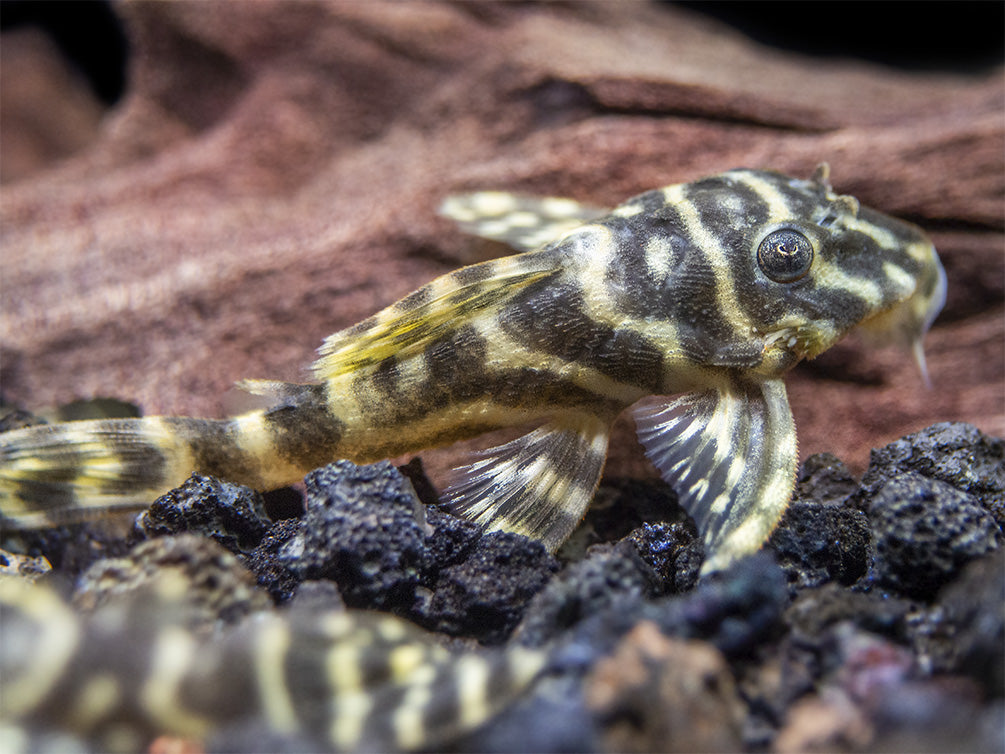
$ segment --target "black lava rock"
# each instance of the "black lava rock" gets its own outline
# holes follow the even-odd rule
[[[961,491],[974,495],[994,516],[1000,528],[1005,526],[1005,441],[985,435],[972,425],[956,422],[942,422],[902,438],[882,448],[872,451],[869,468],[863,478],[861,492],[855,497],[859,500],[868,500],[885,481],[905,471],[913,471],[947,483]]]
[[[7,529],[0,524],[0,547],[5,551],[31,558],[44,557],[55,571],[72,580],[96,562],[105,558],[125,556],[135,543],[128,536],[132,524],[130,515],[119,515],[107,519],[34,530]]]
[[[166,572],[173,572],[186,583],[185,598],[189,614],[185,617],[192,625],[211,626],[215,621],[234,622],[251,613],[271,607],[272,603],[264,592],[257,588],[255,578],[236,556],[208,537],[186,533],[175,536],[156,538],[137,544],[125,557],[103,559],[93,564],[77,581],[74,602],[84,610],[91,610],[112,600],[121,600],[126,595],[146,589]]]
[[[839,504],[846,500],[858,490],[859,484],[847,467],[841,460],[829,453],[818,453],[807,458],[801,466],[797,480],[796,497],[801,500],[811,500],[815,502],[834,505]]]
[[[581,541],[587,545],[620,540],[642,525],[664,522],[673,523],[685,523],[691,520],[678,503],[676,495],[670,486],[658,479],[637,480],[633,479],[605,479],[599,487],[581,525],[570,540],[560,551],[560,555],[574,552]]]
[[[864,630],[894,639],[903,640],[907,634],[907,620],[917,604],[905,599],[892,598],[877,591],[868,592],[858,591],[830,583],[814,589],[806,589],[799,592],[786,612],[786,623],[805,641],[818,641],[828,627],[849,621]]]
[[[768,552],[762,551],[739,561],[724,572],[701,581],[696,589],[676,599],[644,606],[643,615],[652,619],[667,635],[701,639],[713,644],[728,657],[744,654],[776,634],[781,624],[781,617],[789,602],[784,573]]]
[[[610,609],[626,600],[633,604],[642,598],[653,595],[657,576],[639,556],[627,539],[616,545],[602,544],[590,548],[586,559],[572,564],[535,597],[520,628],[521,641],[526,644],[540,646],[584,619]]]
[[[134,528],[134,536],[140,540],[185,533],[200,534],[216,541],[229,551],[236,553],[248,553],[257,546],[271,524],[261,496],[251,489],[194,473],[185,483],[158,498],[149,508],[137,517]]]
[[[406,479],[388,462],[359,467],[347,461],[340,461],[310,473],[305,479],[307,491],[307,509],[301,530],[284,544],[279,555],[289,569],[301,579],[331,579],[337,583],[347,606],[383,609],[405,608],[412,603],[425,557],[425,533],[424,510]]]
[[[278,557],[288,542],[301,535],[304,522],[300,519],[285,519],[274,523],[256,548],[244,558],[246,566],[256,575],[259,585],[268,591],[277,604],[282,604],[292,599],[298,587],[304,579],[302,569],[297,568],[297,562]]]
[[[488,644],[503,642],[521,617],[530,598],[545,585],[559,565],[540,543],[515,534],[496,532],[484,536],[478,525],[434,508],[426,508],[416,499],[409,481],[387,462],[360,467],[343,460],[311,473],[306,479],[308,504],[304,518],[276,522],[245,562],[279,604],[299,596],[302,583],[310,581],[334,581],[346,605],[351,607],[392,611],[427,627],[452,635],[474,637]]]
[[[996,555],[972,564],[962,579],[951,586],[941,601],[947,617],[957,628],[956,650],[958,659],[958,669],[979,680],[988,693],[1000,697],[1005,695],[1005,558],[1000,550]]]
[[[724,571],[702,580],[695,589],[684,595],[647,601],[628,595],[613,601],[610,607],[583,620],[557,640],[556,664],[572,667],[585,667],[613,649],[620,638],[642,620],[653,621],[664,634],[674,637],[705,640],[713,644],[728,657],[743,655],[778,632],[783,613],[789,601],[785,575],[769,553],[761,552],[743,559]],[[561,626],[549,627],[542,625],[533,631],[521,630],[518,638],[521,643],[533,646],[544,642],[561,633]]]
[[[960,672],[976,679],[988,695],[1000,697],[1005,695],[1005,549],[1000,549],[991,555],[969,564],[958,579],[943,590],[931,613],[930,620],[937,623],[935,632],[938,645],[925,647],[928,653],[936,655],[936,669],[945,672]]]
[[[541,543],[513,533],[491,532],[482,537],[464,561],[442,569],[436,582],[430,585],[432,595],[425,604],[417,605],[413,618],[428,628],[449,634],[471,636],[488,645],[501,643],[507,638],[522,617],[529,601],[548,581],[559,568],[558,561],[546,551]]]
[[[426,560],[426,569],[423,575],[423,582],[430,585],[435,583],[441,570],[464,561],[482,536],[482,528],[472,521],[458,517],[435,507],[427,507],[426,512],[427,527],[433,529],[426,537],[425,544],[427,553]]]
[[[644,524],[629,535],[629,540],[640,557],[653,571],[657,579],[656,592],[661,595],[683,593],[693,588],[697,581],[704,554],[703,545],[692,520],[688,519],[684,521]]]
[[[847,585],[853,583],[866,574],[869,565],[870,547],[869,523],[865,514],[858,510],[813,502],[796,501],[791,504],[766,545],[775,551],[779,563],[785,571],[791,588],[815,587],[832,580]]]
[[[881,484],[868,500],[869,519],[873,529],[875,551],[874,576],[878,583],[914,598],[932,600],[940,587],[950,582],[965,564],[996,549],[1001,532],[990,514],[976,498],[946,483],[908,471]]]

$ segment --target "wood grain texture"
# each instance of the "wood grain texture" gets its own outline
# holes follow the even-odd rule
[[[646,189],[746,165],[808,176],[817,162],[830,161],[834,186],[876,208],[914,221],[931,230],[949,275],[949,302],[929,338],[929,366],[936,389],[925,391],[909,356],[850,345],[798,369],[789,384],[803,455],[827,449],[862,469],[868,449],[938,420],[966,420],[993,434],[1005,435],[1005,254],[1005,101],[1001,69],[982,74],[909,73],[858,62],[810,58],[760,46],[726,27],[671,6],[636,4],[293,3],[267,0],[254,3],[125,3],[116,7],[125,20],[133,52],[127,97],[105,119],[97,140],[68,160],[4,188],[0,214],[2,317],[0,324],[0,385],[4,397],[33,408],[96,394],[137,401],[147,413],[223,415],[228,387],[241,377],[300,379],[325,336],[355,322],[449,269],[475,260],[482,250],[434,213],[448,193],[485,188],[563,195],[606,206]],[[629,434],[613,442],[609,472],[645,473],[646,465]]]

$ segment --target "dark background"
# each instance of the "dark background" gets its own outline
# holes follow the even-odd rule
[[[1002,63],[1005,56],[1005,2],[767,2],[683,2],[677,4],[724,21],[764,44],[818,56],[856,57],[896,67],[917,70],[975,71]],[[99,99],[111,106],[121,97],[127,85],[128,41],[110,3],[99,0],[78,0],[43,2],[36,0],[3,0],[0,4],[0,30],[34,23],[49,33],[66,56],[86,75]]]

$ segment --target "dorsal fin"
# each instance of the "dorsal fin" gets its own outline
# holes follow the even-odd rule
[[[246,378],[235,382],[234,386],[236,389],[251,395],[265,398],[273,401],[277,401],[288,398],[292,391],[293,384],[286,382],[274,380]]]
[[[311,368],[317,380],[329,380],[379,363],[390,356],[404,358],[422,349],[427,343],[461,327],[475,314],[494,306],[523,288],[558,272],[552,261],[546,261],[542,264],[513,264],[514,257],[505,263],[491,261],[469,267],[441,277],[402,300],[357,325],[329,336],[319,350],[320,356]],[[487,274],[472,274],[476,268],[485,268]],[[521,258],[529,263],[531,254]]]
[[[506,244],[519,251],[532,251],[556,240],[569,230],[607,214],[608,210],[578,202],[572,199],[555,197],[535,197],[496,191],[484,191],[448,196],[440,207],[440,214],[455,221],[466,233]]]

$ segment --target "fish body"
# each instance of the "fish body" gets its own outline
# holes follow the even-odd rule
[[[155,736],[170,735],[204,742],[214,736],[254,729],[264,751],[285,738],[301,742],[300,750],[345,751],[431,751],[484,723],[522,693],[544,669],[547,652],[518,646],[504,651],[447,650],[434,636],[393,615],[362,611],[296,609],[257,614],[236,626],[219,626],[214,632],[192,623],[190,598],[197,586],[169,567],[145,587],[124,592],[92,613],[77,612],[49,586],[30,584],[19,578],[0,576],[0,613],[5,640],[0,647],[0,739],[6,751],[34,751],[47,736],[71,733],[92,744],[95,751],[148,751]]]
[[[555,197],[537,200],[489,191],[449,198],[442,210],[470,233],[505,242],[523,252],[463,268],[442,276],[375,315],[325,340],[313,369],[316,385],[247,381],[242,387],[275,398],[272,408],[222,420],[175,417],[87,421],[20,429],[0,436],[0,510],[9,526],[40,526],[145,504],[197,471],[265,490],[298,481],[307,471],[338,458],[367,462],[462,440],[502,427],[537,425],[523,437],[479,455],[443,494],[456,510],[491,528],[514,529],[557,549],[581,519],[601,475],[612,421],[630,405],[647,454],[698,524],[707,550],[703,572],[718,570],[762,545],[790,502],[797,462],[796,433],[781,376],[802,359],[817,356],[859,324],[876,334],[917,346],[945,300],[945,276],[931,241],[915,226],[860,206],[854,198],[833,193],[825,168],[807,180],[745,168],[640,194],[608,212]]]

